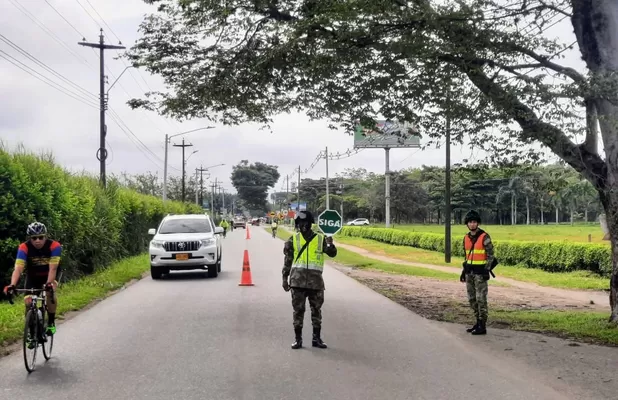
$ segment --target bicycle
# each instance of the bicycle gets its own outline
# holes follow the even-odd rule
[[[54,335],[47,336],[46,299],[47,295],[44,289],[14,289],[14,292],[32,294],[31,302],[26,315],[25,320],[23,342],[23,353],[26,370],[30,373],[34,371],[36,366],[36,356],[39,345],[42,347],[43,355],[46,360],[50,360],[52,353]],[[52,287],[51,292],[52,296],[50,300],[53,305],[55,303],[53,295],[54,291]],[[28,350],[34,350],[31,359],[28,356]],[[11,294],[8,298],[10,304],[14,304]],[[41,307],[38,307],[38,302],[41,302]],[[43,295],[39,296],[40,292]]]

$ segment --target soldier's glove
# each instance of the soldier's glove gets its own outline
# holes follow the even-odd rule
[[[287,279],[283,281],[282,286],[285,292],[286,290],[286,292],[290,291],[290,287],[288,282]]]
[[[488,281],[490,279],[490,275],[489,271],[485,270],[483,274],[482,275],[483,279],[486,281]]]
[[[459,279],[460,279],[460,282],[466,282],[466,280],[465,271],[462,271],[462,272]]]

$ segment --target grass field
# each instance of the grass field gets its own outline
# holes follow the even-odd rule
[[[555,272],[548,272],[541,270],[500,264],[495,271],[497,275],[525,282],[535,283],[542,286],[571,289],[590,290],[609,290],[609,280],[587,271],[578,271],[561,273]],[[341,236],[336,238],[337,242],[362,248],[373,253],[409,262],[416,262],[420,264],[429,264],[461,268],[463,257],[452,257],[450,265],[445,262],[443,253],[436,252],[405,246],[396,246],[361,238]]]
[[[591,242],[609,244],[609,241],[602,240],[604,235],[599,224],[551,225],[486,225],[480,226],[485,230],[496,240],[544,241],[555,241],[588,242],[590,234],[591,238]],[[401,230],[444,234],[444,225],[396,225],[395,223],[394,228]],[[460,235],[463,236],[467,232],[467,228],[462,224],[452,226],[452,233],[456,236]],[[373,227],[384,227],[384,225],[374,224]]]

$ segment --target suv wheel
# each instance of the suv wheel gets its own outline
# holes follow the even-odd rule
[[[218,263],[213,265],[208,265],[208,277],[211,278],[216,278],[218,275],[219,270]]]

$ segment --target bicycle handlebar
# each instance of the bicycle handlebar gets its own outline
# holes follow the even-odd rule
[[[14,289],[13,292],[22,293],[34,294],[38,294],[45,291],[44,287],[41,289]],[[50,291],[51,295],[51,299],[50,297],[51,304],[55,304],[54,295],[53,297],[54,291],[53,286]],[[9,303],[14,306],[13,297],[11,294],[7,294]]]

